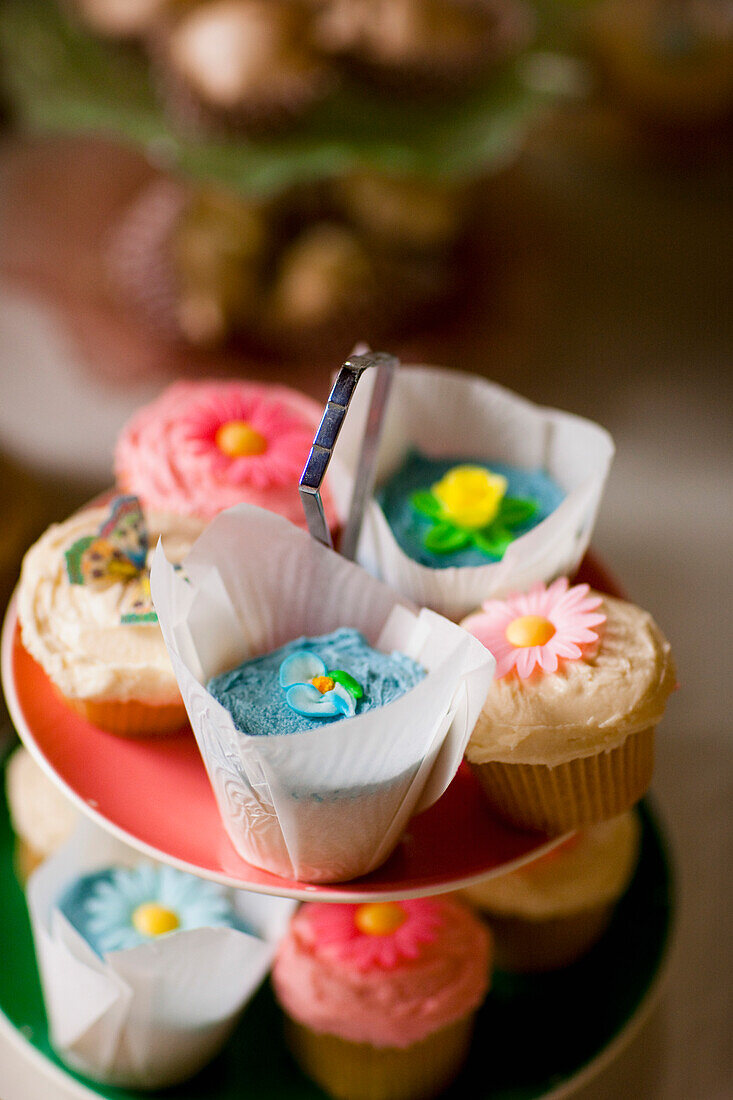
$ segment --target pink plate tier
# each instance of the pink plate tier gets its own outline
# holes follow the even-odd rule
[[[105,732],[82,719],[59,699],[48,677],[21,644],[14,600],[5,619],[2,643],[2,676],[8,708],[22,740],[53,780],[89,816],[139,850],[192,873],[234,887],[310,900],[355,902],[436,894],[459,887],[518,865],[556,846],[561,840],[515,830],[491,815],[473,777],[464,764],[440,801],[413,819],[394,853],[384,865],[367,876],[346,883],[316,886],[282,878],[248,864],[237,855],[223,828],[205,769],[189,727],[170,737],[133,740]],[[618,586],[590,559],[581,567],[581,579],[607,591],[618,592]]]

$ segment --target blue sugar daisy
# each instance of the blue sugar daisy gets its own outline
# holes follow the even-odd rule
[[[71,885],[59,902],[59,907],[70,922],[98,954],[132,948],[152,941],[167,933],[203,927],[230,927],[252,933],[235,912],[225,888],[170,867],[143,863],[134,868],[109,868],[82,877]]]

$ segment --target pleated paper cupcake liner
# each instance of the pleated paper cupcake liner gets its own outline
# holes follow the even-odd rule
[[[409,450],[416,449],[433,458],[465,458],[476,461],[505,463],[526,469],[541,469],[561,487],[566,495],[557,508],[531,530],[512,541],[501,560],[477,566],[430,568],[410,558],[400,547],[375,496],[367,506],[356,560],[406,598],[457,621],[488,598],[528,589],[533,583],[574,574],[589,544],[614,449],[610,435],[597,424],[563,412],[540,407],[479,376],[429,367],[401,367],[395,378],[384,422],[376,478],[377,489],[400,467]],[[342,517],[348,513],[373,381],[367,374],[356,391],[331,464],[331,489]]]
[[[235,1025],[240,1012],[264,979],[294,908],[292,900],[233,891],[232,906],[255,935],[226,927],[179,930],[138,947],[110,952],[101,959],[57,908],[57,900],[77,877],[111,866],[135,866],[142,858],[121,842],[83,818],[72,838],[31,876],[28,887],[28,903],[52,1045],[66,1064],[97,1081],[128,1088],[155,1089],[178,1083],[194,1075],[219,1051]]]
[[[289,1046],[304,1072],[336,1100],[426,1100],[441,1093],[459,1072],[468,1053],[474,1018],[472,1014],[405,1048],[375,1047],[366,1043],[354,1043],[332,1035],[317,1033],[290,1018],[286,1019],[286,1036]]]
[[[228,835],[241,857],[276,874],[311,882],[343,881],[370,872],[389,857],[411,816],[435,802],[453,778],[490,687],[495,662],[489,652],[467,632],[428,610],[417,614],[400,602],[395,593],[279,516],[243,504],[220,514],[200,537],[178,574],[159,546],[150,575],[153,599],[171,660]],[[209,678],[239,665],[243,660],[272,651],[295,638],[325,634],[345,625],[358,629],[379,651],[405,653],[424,668],[427,674],[412,690],[390,703],[345,720],[330,721],[296,734],[252,736],[236,728],[231,715],[205,688]]]
[[[650,786],[654,764],[654,726],[640,732],[631,734],[617,748],[555,765],[490,762],[470,764],[492,808],[505,819],[517,827],[541,831],[549,835],[558,835],[619,815],[637,803]]]

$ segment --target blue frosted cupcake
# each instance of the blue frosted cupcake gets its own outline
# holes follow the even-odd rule
[[[382,485],[377,497],[399,546],[414,561],[431,568],[477,566],[500,561],[513,541],[534,528],[551,514],[566,496],[563,490],[542,468],[526,469],[500,462],[489,464],[477,458],[433,458],[412,449],[398,470]]]
[[[138,860],[126,845],[82,818],[73,836],[30,877],[27,898],[52,1047],[67,1066],[95,1081],[122,1088],[151,1090],[170,1087],[191,1077],[216,1055],[230,1035],[242,1011],[267,974],[277,944],[295,904],[283,898],[261,896],[228,889],[165,865]]]
[[[394,819],[416,774],[417,765],[385,745],[384,755],[391,765],[380,768],[365,739],[360,754],[364,759],[357,771],[348,766],[332,770],[302,767],[298,754],[319,752],[321,738],[331,726],[335,736],[346,750],[348,718],[356,722],[375,709],[397,702],[425,677],[425,669],[401,652],[384,653],[369,645],[359,630],[343,628],[315,637],[300,637],[272,652],[247,660],[232,670],[208,680],[207,691],[231,714],[235,727],[243,736],[268,740],[277,754],[278,742],[283,742],[278,779],[268,772],[268,794],[279,815],[298,820],[297,839],[289,843],[307,869],[304,877],[320,879],[326,866],[325,880],[348,878],[355,859],[367,867],[368,854],[378,847],[382,821]],[[346,813],[357,823],[357,837],[338,823]]]
[[[392,590],[283,519],[265,510],[243,505],[221,513],[204,532],[186,562],[185,581],[159,551],[150,576],[156,609],[225,829],[239,855],[253,865],[298,882],[340,882],[366,874],[385,862],[398,843],[410,817],[438,799],[455,773],[491,682],[494,658],[464,630],[427,610],[417,612],[401,603]]]
[[[427,367],[401,367],[395,376],[383,424],[376,470],[376,490],[366,509],[357,552],[358,562],[404,597],[457,621],[488,598],[575,573],[588,546],[613,452],[613,441],[599,425],[555,409],[539,407],[478,375]],[[331,487],[340,514],[348,515],[373,382],[367,375],[357,389],[330,469]]]
[[[57,903],[60,911],[99,956],[148,944],[163,935],[205,927],[228,927],[255,934],[237,914],[225,888],[170,867],[144,863],[134,867],[110,867],[81,876],[69,884]]]
[[[352,717],[397,700],[425,677],[425,670],[403,653],[385,654],[371,647],[356,629],[342,628],[325,635],[299,638],[272,652],[246,661],[234,669],[211,679],[207,686],[212,695],[230,712],[238,729],[252,736],[298,733],[317,727],[325,721]]]

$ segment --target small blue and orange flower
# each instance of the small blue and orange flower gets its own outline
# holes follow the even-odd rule
[[[357,701],[365,695],[362,686],[348,673],[340,669],[329,670],[321,658],[310,650],[297,650],[285,659],[280,666],[279,679],[280,685],[286,692],[285,701],[291,709],[303,717],[322,719],[337,717],[350,717],[355,714]]]

